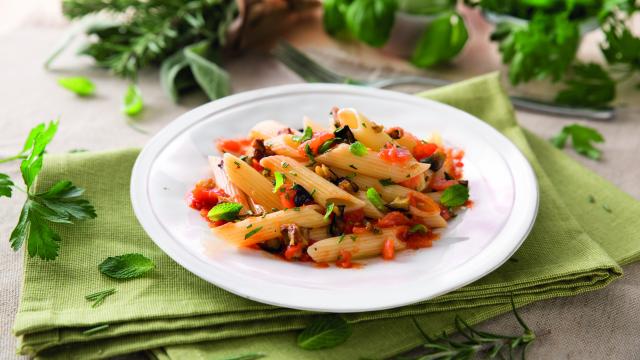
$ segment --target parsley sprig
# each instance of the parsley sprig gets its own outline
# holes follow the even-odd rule
[[[42,168],[44,160],[44,155],[47,146],[53,138],[58,128],[58,121],[53,121],[46,125],[42,123],[32,129],[21,152],[15,156],[0,161],[22,159],[20,169],[26,189],[19,187],[6,174],[0,174],[0,196],[11,197],[13,188],[23,191],[27,196],[16,226],[10,236],[10,244],[14,251],[18,250],[26,243],[28,253],[30,257],[37,256],[45,260],[53,260],[58,256],[61,236],[49,227],[52,223],[71,224],[78,220],[92,219],[96,217],[95,209],[87,200],[81,199],[85,189],[77,187],[67,180],[59,181],[45,191],[37,192],[35,185],[36,179]]]
[[[601,156],[601,151],[593,146],[593,143],[600,143],[604,142],[604,138],[596,129],[578,124],[573,124],[564,127],[561,131],[550,140],[553,145],[560,149],[564,148],[569,138],[571,138],[573,148],[578,153],[595,160],[599,160]]]

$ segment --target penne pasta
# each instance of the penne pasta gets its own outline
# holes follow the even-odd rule
[[[292,133],[299,133],[294,129],[292,129],[288,126],[284,124],[277,121],[271,120],[266,120],[257,123],[249,132],[249,137],[253,139],[260,139],[264,140],[280,135],[282,131],[288,131],[285,129],[290,129]]]
[[[341,124],[349,126],[355,138],[366,146],[375,151],[379,150],[387,143],[394,143],[393,139],[383,131],[383,127],[376,124],[368,119],[367,117],[353,109],[347,108],[339,110],[338,114],[338,118]]]
[[[265,146],[267,146],[276,154],[290,157],[300,161],[306,160],[306,157],[301,154],[298,150],[299,143],[298,143],[292,139],[293,135],[289,134],[282,134],[265,140]]]
[[[396,233],[396,229],[392,228],[382,230],[380,234],[375,234],[371,233],[356,235],[349,235],[329,238],[316,242],[309,246],[307,252],[315,262],[333,262],[337,260],[341,251],[349,251],[354,259],[369,257],[377,255],[381,253],[385,240],[389,238],[394,238],[394,246],[396,250],[401,250],[406,248],[406,244],[397,238]]]
[[[328,227],[315,227],[317,228],[313,228],[309,229],[308,236],[310,240],[314,240],[316,241],[320,240],[325,239],[330,235],[328,231]]]
[[[384,216],[384,213],[383,213],[379,210],[367,199],[366,192],[361,190],[356,193],[354,195],[365,203],[363,209],[365,216],[376,219],[378,219]]]
[[[223,167],[227,175],[234,185],[240,189],[254,201],[267,211],[273,209],[282,209],[283,207],[277,194],[273,193],[273,184],[259,172],[236,156],[226,153],[224,156]]]
[[[304,115],[303,120],[303,128],[309,127],[314,131],[312,132],[316,132],[329,131],[321,125],[310,118]]]
[[[251,205],[243,191],[233,183],[228,176],[224,169],[219,165],[223,163],[222,158],[214,156],[209,156],[208,160],[217,187],[223,190],[229,197],[230,201],[241,204],[243,208],[239,214],[255,213],[255,209]]]
[[[308,191],[316,202],[325,207],[330,203],[337,205],[345,205],[347,211],[355,210],[364,207],[364,202],[333,184],[298,162],[291,158],[277,155],[263,158],[259,163],[264,167],[272,171],[278,171],[285,175],[290,181],[300,185]]]
[[[297,224],[298,226],[311,228],[324,227],[327,225],[323,214],[319,213],[322,209],[317,205],[302,206],[298,212],[292,209],[286,210],[282,210],[261,216],[250,217],[238,222],[230,222],[218,227],[211,228],[212,233],[239,246],[246,246],[258,243],[281,236],[281,225],[290,224]]]
[[[359,174],[363,174],[374,178],[381,179],[389,178],[395,182],[401,182],[423,173],[429,169],[430,165],[418,162],[413,158],[402,164],[390,163],[379,157],[377,152],[369,151],[363,156],[352,154],[348,144],[340,144],[329,151],[316,157],[316,161],[328,166],[346,170],[350,170]]]

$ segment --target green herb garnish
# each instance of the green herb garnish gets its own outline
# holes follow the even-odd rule
[[[389,178],[385,178],[387,179],[380,179],[379,182],[382,186],[386,186],[395,185],[395,183]]]
[[[451,11],[443,14],[428,24],[417,44],[410,59],[415,66],[425,68],[440,64],[448,61],[457,55],[465,45],[468,38],[468,33],[462,17],[456,13]]]
[[[129,279],[139,277],[147,273],[155,268],[155,263],[150,259],[141,254],[135,253],[131,253],[118,256],[109,257],[104,260],[98,267],[101,273],[115,279]]]
[[[592,142],[599,143],[604,142],[604,137],[595,129],[577,124],[573,124],[563,127],[562,131],[555,136],[550,140],[553,145],[560,149],[564,148],[568,139],[571,138],[573,148],[578,153],[595,160],[601,159],[601,151],[593,146]]]
[[[127,90],[123,99],[123,105],[122,109],[123,113],[130,116],[134,116],[140,113],[143,109],[143,104],[142,95],[140,90],[138,86],[134,84],[130,84],[127,89]]]
[[[238,203],[232,202],[225,203],[219,203],[208,212],[207,217],[212,221],[224,220],[227,221],[232,221],[237,219],[239,214],[243,207],[243,205]]]
[[[81,97],[85,97],[93,95],[95,91],[95,86],[93,82],[89,79],[85,77],[65,77],[57,80],[59,85]]]
[[[104,325],[97,326],[86,330],[81,333],[84,335],[91,335],[98,332],[108,329],[109,325],[110,324],[102,324]]]
[[[297,345],[301,348],[308,350],[314,350],[334,347],[345,342],[350,337],[352,332],[349,325],[340,315],[334,314],[319,315],[311,324],[300,333],[297,339]]]
[[[445,206],[451,208],[463,205],[469,198],[469,191],[468,187],[458,184],[451,186],[444,190],[440,198],[440,203]]]
[[[325,222],[329,221],[329,218],[334,209],[335,206],[334,203],[328,203],[326,207],[326,211],[324,216],[324,220]]]
[[[363,144],[358,141],[356,141],[350,145],[350,152],[355,155],[358,156],[365,156],[368,152],[367,148]]]
[[[344,239],[346,235],[344,233],[340,235],[338,240],[337,243],[340,244]]]
[[[307,143],[304,148],[306,154],[309,158],[310,162],[311,165],[315,164],[315,159],[312,151],[309,144]]]
[[[602,207],[606,212],[611,213],[612,213],[612,209],[606,204],[603,204]]]
[[[337,138],[333,138],[326,140],[318,149],[318,154],[322,154],[328,151],[334,143],[341,141],[341,139]]]
[[[245,234],[244,238],[245,240],[251,237],[257,233],[261,230],[262,230],[263,226],[259,226],[257,227]]]
[[[102,304],[106,298],[107,297],[115,293],[116,289],[114,288],[113,288],[101,291],[91,294],[85,296],[85,300],[93,302],[92,307],[93,308],[94,308]]]
[[[366,196],[370,203],[376,208],[381,211],[386,211],[386,209],[383,201],[380,195],[375,188],[368,188],[366,192]]]
[[[428,230],[425,225],[421,224],[415,224],[409,229],[408,233],[410,234],[419,233],[423,233],[421,234],[427,233]]]
[[[301,143],[311,139],[313,136],[313,131],[311,127],[306,127],[302,135],[296,135],[292,136],[292,140]]]
[[[275,171],[277,172],[274,172],[275,183],[273,191],[273,193],[275,193],[284,185],[284,181],[285,177],[282,173]]]
[[[357,167],[355,165],[351,164],[350,163],[349,167],[355,170],[357,170]]]

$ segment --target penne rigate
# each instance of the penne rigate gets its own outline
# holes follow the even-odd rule
[[[395,250],[401,250],[406,248],[406,244],[398,238],[396,234],[397,230],[392,228],[382,230],[380,234],[369,233],[354,235],[349,235],[342,237],[335,237],[329,238],[316,242],[309,246],[307,252],[315,262],[333,262],[337,260],[342,251],[347,251],[356,259],[375,256],[381,253],[385,240],[390,238],[394,240],[394,246]]]
[[[257,123],[249,132],[249,137],[253,139],[260,139],[264,140],[280,135],[284,131],[291,131],[291,133],[298,133],[297,131],[284,124],[277,121],[271,120],[266,120]]]
[[[351,170],[359,174],[362,174],[379,179],[389,178],[395,182],[401,182],[423,173],[429,169],[429,164],[424,164],[411,159],[402,164],[388,162],[379,157],[377,153],[369,150],[362,156],[356,155],[351,152],[349,146],[345,144],[340,144],[329,151],[316,157],[316,161],[331,167],[347,170]]]
[[[224,154],[223,163],[224,170],[231,181],[254,201],[266,210],[277,209],[283,209],[282,205],[277,194],[273,193],[273,184],[259,172],[236,156],[228,153]]]
[[[229,179],[228,174],[220,166],[223,162],[222,158],[214,156],[209,156],[208,161],[217,187],[221,189],[230,197],[231,201],[241,204],[243,208],[240,213],[242,214],[251,213],[255,213],[255,209],[251,205],[244,193],[234,182]]]
[[[293,135],[289,134],[282,134],[268,139],[265,142],[265,146],[268,146],[272,152],[278,155],[288,156],[297,160],[304,161],[306,158],[296,149],[299,144],[292,139]]]
[[[341,109],[338,113],[338,118],[342,126],[343,125],[348,125],[356,139],[374,151],[380,150],[385,144],[394,142],[393,141],[390,136],[383,131],[383,127],[376,124],[369,120],[367,117],[353,109],[348,108],[346,109]]]

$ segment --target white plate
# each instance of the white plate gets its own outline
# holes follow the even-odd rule
[[[537,181],[528,162],[515,146],[493,128],[469,114],[443,104],[400,93],[346,85],[298,84],[263,89],[230,96],[199,107],[178,118],[161,131],[146,145],[135,164],[131,181],[131,200],[137,218],[154,242],[178,263],[194,274],[237,295],[264,303],[298,309],[333,312],[356,312],[392,308],[432,298],[459,288],[487,274],[505,262],[518,248],[530,230],[536,216],[538,199]],[[465,178],[469,180],[473,209],[466,211],[453,222],[432,248],[399,253],[394,261],[371,259],[361,269],[317,268],[307,264],[281,261],[259,251],[236,248],[213,236],[199,214],[188,207],[188,194],[198,180],[211,176],[206,157],[215,153],[214,139],[245,136],[254,123],[267,119],[275,119],[298,128],[304,115],[325,122],[332,106],[354,107],[381,124],[401,127],[422,138],[434,130],[440,132],[448,144],[465,150]]]

